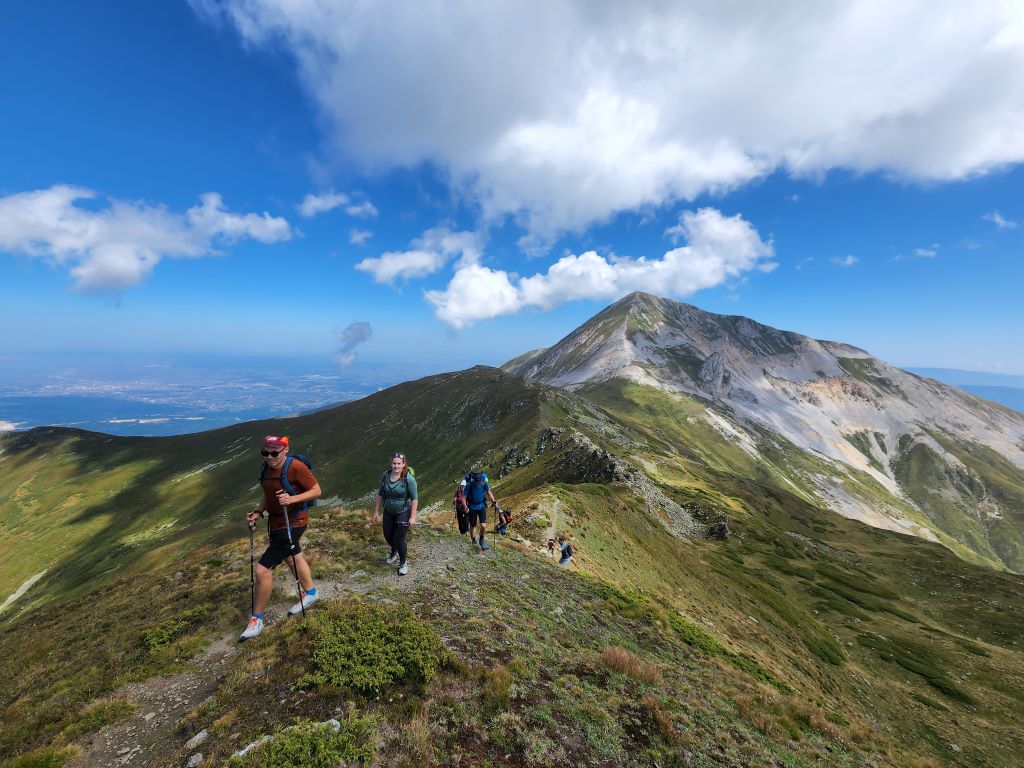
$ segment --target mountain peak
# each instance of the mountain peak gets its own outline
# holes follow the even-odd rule
[[[776,449],[758,446],[766,433],[784,444],[858,473],[847,482],[822,472],[809,481],[820,500],[837,511],[873,525],[933,538],[943,528],[930,522],[937,501],[916,486],[907,466],[918,460],[936,463],[938,478],[961,471],[965,460],[950,445],[978,445],[977,450],[993,450],[1017,467],[1024,467],[1024,417],[942,384],[900,370],[849,344],[819,340],[762,324],[746,317],[711,313],[694,306],[636,291],[604,309],[549,349],[530,352],[504,364],[507,371],[551,385],[593,391],[603,382],[625,380],[696,400],[713,429],[730,435],[753,459],[762,460]],[[882,504],[867,491],[859,497],[849,490],[855,480],[867,476],[891,496]],[[962,501],[966,508],[986,506],[969,494]],[[981,488],[986,484],[974,477],[962,487]],[[987,507],[973,515],[1004,515]],[[950,498],[960,498],[958,488],[949,488]]]

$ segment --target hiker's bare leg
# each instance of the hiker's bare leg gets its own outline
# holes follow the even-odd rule
[[[258,563],[255,568],[255,613],[258,614],[264,613],[273,587],[273,571]]]
[[[299,553],[297,556],[287,558],[288,562],[288,567],[294,571],[297,567],[298,577],[303,591],[308,591],[314,587],[310,569],[303,553]]]

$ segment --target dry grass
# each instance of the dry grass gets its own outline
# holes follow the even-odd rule
[[[910,764],[909,768],[941,768],[941,764],[933,758],[929,757],[918,757]]]
[[[433,763],[433,736],[430,728],[428,708],[424,705],[410,720],[402,732],[401,737],[402,757],[400,765],[409,767],[429,765]]]
[[[676,745],[680,744],[680,734],[668,712],[664,708],[660,699],[654,695],[648,692],[643,699],[643,703],[648,709],[662,736],[669,744]]]
[[[662,682],[662,675],[660,669],[656,666],[645,662],[640,657],[621,647],[608,645],[604,647],[597,657],[600,664],[612,671],[624,674],[634,680],[656,686]]]
[[[507,709],[510,700],[511,674],[507,666],[502,665],[484,670],[481,691],[482,708],[484,712],[492,715]]]

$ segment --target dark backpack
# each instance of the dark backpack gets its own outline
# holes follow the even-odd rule
[[[308,458],[300,454],[287,456],[282,466],[281,474],[279,480],[283,490],[290,495],[296,495],[296,488],[287,480],[287,473],[293,461],[298,460],[312,471],[312,463]],[[303,502],[289,510],[289,515],[293,512],[303,512],[316,505],[316,499]],[[259,482],[261,486],[269,466],[267,462],[263,462],[260,473]]]
[[[462,493],[457,493],[454,500],[455,508],[458,513],[463,514],[468,511],[468,507],[465,495]]]
[[[486,487],[487,479],[486,475],[479,473],[472,473],[466,476],[466,497],[468,505],[472,507],[486,506]]]

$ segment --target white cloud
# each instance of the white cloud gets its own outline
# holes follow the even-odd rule
[[[300,214],[306,218],[311,218],[321,213],[329,211],[335,208],[349,204],[350,200],[349,196],[343,193],[329,192],[319,195],[307,194],[301,203],[297,207]]]
[[[0,420],[0,432],[11,431],[17,430],[21,423],[12,422],[10,421]]]
[[[466,231],[454,232],[445,225],[428,230],[412,242],[410,250],[384,253],[379,257],[364,259],[355,265],[356,269],[370,273],[377,283],[390,283],[400,277],[406,280],[423,277],[439,270],[453,257],[459,256],[459,265],[477,263],[482,253],[482,237],[479,233]]]
[[[456,191],[479,203],[486,221],[512,215],[529,230],[523,245],[541,248],[561,231],[581,229],[623,210],[640,210],[735,187],[777,170],[812,176],[839,167],[923,180],[963,179],[1024,160],[1024,17],[1015,1],[906,0],[896,5],[870,0],[846,3],[806,0],[754,3],[598,3],[582,0],[540,4],[501,0],[481,4],[422,0],[415,14],[396,14],[388,3],[263,0],[191,0],[202,16],[229,21],[249,44],[287,47],[345,156],[375,170],[432,163],[446,173]]]
[[[660,259],[602,256],[593,251],[562,257],[544,272],[521,278],[473,263],[459,267],[445,291],[426,291],[425,296],[434,306],[438,317],[458,329],[480,320],[515,312],[527,306],[547,310],[569,301],[583,299],[615,299],[637,290],[680,297],[720,284],[753,269],[771,271],[776,264],[768,260],[774,255],[772,243],[762,239],[754,227],[739,215],[727,217],[712,208],[681,213],[678,226],[688,245],[667,251]]]
[[[365,244],[367,240],[371,237],[373,233],[367,230],[353,229],[349,233],[349,243],[355,245],[361,246]]]
[[[303,200],[297,207],[300,214],[306,218],[311,218],[319,214],[330,211],[343,206],[348,215],[359,218],[372,218],[377,216],[379,212],[375,205],[367,200],[354,201],[348,194],[331,191],[319,195],[307,194]]]
[[[200,204],[179,215],[163,207],[110,199],[108,207],[82,206],[78,202],[96,200],[98,194],[91,190],[65,185],[56,185],[47,189],[14,194],[0,199],[0,250],[44,258],[60,266],[67,266],[79,290],[91,292],[121,291],[145,279],[163,258],[193,258],[214,254],[217,246],[248,238],[267,243],[290,239],[292,232],[287,220],[264,213],[239,215],[225,211],[220,194],[208,193],[200,197]]]
[[[933,246],[929,248],[914,248],[914,254],[920,258],[934,258],[937,256],[938,250],[937,246]]]
[[[373,218],[379,215],[379,210],[369,201],[364,201],[359,203],[351,205],[346,208],[346,213],[354,217],[361,218]]]
[[[845,257],[833,257],[830,262],[843,267],[850,267],[860,262],[858,259],[852,255],[848,255]]]
[[[998,229],[1017,229],[1018,223],[1014,221],[1008,220],[1002,216],[998,210],[983,215],[982,218],[995,224]]]

